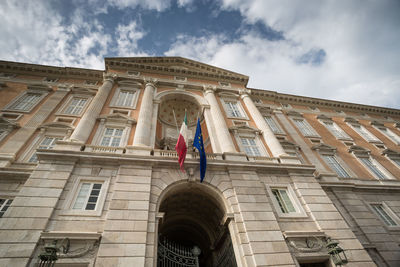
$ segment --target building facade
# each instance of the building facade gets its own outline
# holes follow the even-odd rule
[[[337,253],[341,247],[350,266],[400,266],[400,110],[298,96],[247,87],[247,76],[180,57],[155,57],[151,58],[105,58],[105,71],[47,66],[0,61],[0,266],[39,266],[50,248],[57,247],[57,266],[167,266],[167,261],[183,262],[188,266],[334,266],[336,258],[329,254],[329,243]],[[187,113],[190,143],[184,173],[180,171],[175,148],[179,127]],[[199,154],[191,147],[198,117],[200,118],[207,158],[207,171],[203,184],[199,180]]]

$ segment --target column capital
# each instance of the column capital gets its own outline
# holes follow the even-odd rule
[[[143,80],[146,88],[146,86],[153,86],[151,87],[156,88],[157,83],[158,85],[159,80],[155,78],[148,77],[144,77]]]
[[[251,94],[251,90],[247,89],[241,89],[240,88],[239,93],[242,99],[245,97],[247,97]]]
[[[217,89],[217,87],[213,85],[207,85],[203,84],[203,91],[206,93],[215,93]]]
[[[109,81],[113,83],[114,83],[114,82],[118,77],[118,75],[114,73],[103,73],[103,80],[105,81]]]

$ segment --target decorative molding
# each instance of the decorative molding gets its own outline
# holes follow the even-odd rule
[[[336,150],[336,148],[323,143],[320,144],[312,146],[312,150],[320,151],[324,151],[335,152]]]
[[[318,119],[326,121],[332,121],[332,118],[325,115],[325,114],[321,114],[317,116],[317,120]]]
[[[354,145],[350,146],[350,147],[348,151],[353,153],[356,154],[367,154],[369,155],[371,151],[367,149],[360,146]]]
[[[343,120],[346,122],[354,124],[359,124],[359,121],[356,119],[352,117],[347,117]]]

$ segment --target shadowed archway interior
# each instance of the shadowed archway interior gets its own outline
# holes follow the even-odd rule
[[[187,183],[169,192],[160,205],[159,211],[165,213],[162,221],[159,225],[159,237],[167,239],[177,244],[187,247],[192,247],[196,246],[201,249],[201,253],[199,257],[200,266],[215,266],[221,260],[217,258],[226,253],[221,253],[225,243],[232,247],[228,228],[223,223],[225,212],[224,210],[214,197],[209,194],[204,190],[201,190],[202,185],[198,185]],[[231,249],[231,255],[234,251]]]

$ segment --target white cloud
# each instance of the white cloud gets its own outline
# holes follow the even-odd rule
[[[127,8],[131,8],[133,9],[139,6],[145,9],[152,9],[156,10],[160,12],[170,7],[172,1],[168,0],[110,0],[109,3],[112,6],[114,6],[120,9]]]
[[[249,86],[281,92],[383,106],[399,107],[400,99],[400,46],[400,36],[398,32],[400,25],[399,4],[388,1],[322,1],[302,2],[278,0],[274,1],[253,0],[249,1],[223,0],[221,9],[230,10],[239,10],[249,23],[260,21],[278,31],[283,31],[286,40],[270,41],[251,32],[244,33],[238,40],[224,41],[217,35],[198,38],[188,36],[178,38],[166,55],[176,54],[193,58],[204,62],[249,75],[250,79]],[[308,51],[318,51],[322,48],[327,54],[321,65],[299,64],[298,59]]]
[[[37,63],[40,64],[64,66],[85,67],[103,69],[104,65],[103,57],[106,53],[111,39],[110,35],[104,33],[103,28],[97,20],[89,22],[85,21],[83,12],[78,9],[73,13],[70,24],[65,26],[62,22],[62,18],[56,11],[50,12],[51,8],[47,1],[2,1],[0,4],[0,24],[4,26],[0,28],[0,58],[6,60]]]
[[[135,20],[130,23],[131,24],[125,25],[118,25],[116,30],[118,38],[117,41],[116,53],[121,57],[140,56],[147,56],[147,53],[141,52],[138,48],[138,41],[144,37],[145,33],[144,31],[140,30]]]

